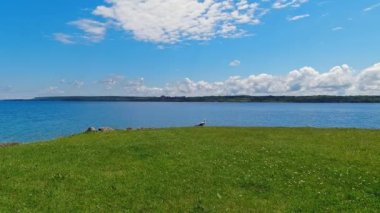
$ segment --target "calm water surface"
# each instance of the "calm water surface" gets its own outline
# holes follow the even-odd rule
[[[380,128],[380,104],[304,104],[282,103],[154,103],[120,102],[42,102],[0,101],[0,142],[27,142],[52,139],[60,136],[64,136],[80,132],[91,126],[99,127],[108,126],[116,128],[163,127],[170,127],[191,126],[205,119],[208,121],[208,125],[217,126],[254,126],[309,127],[333,127]]]

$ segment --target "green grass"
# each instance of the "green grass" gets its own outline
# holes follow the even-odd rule
[[[380,212],[380,131],[372,130],[291,128],[211,128],[191,128],[165,129],[82,134],[47,142],[0,148],[0,212],[83,212],[244,212],[262,212],[333,211]]]

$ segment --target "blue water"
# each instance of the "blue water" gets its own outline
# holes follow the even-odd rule
[[[27,142],[52,139],[57,137],[71,135],[82,131],[91,126],[100,127],[107,126],[116,128],[163,127],[170,127],[191,126],[205,119],[211,126],[271,126],[294,127],[333,127],[380,128],[380,104],[305,104],[283,103],[154,103],[118,102],[42,102],[0,101],[0,142]]]

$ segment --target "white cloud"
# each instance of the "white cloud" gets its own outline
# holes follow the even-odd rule
[[[360,71],[355,71],[347,65],[336,66],[325,72],[321,72],[311,67],[304,67],[291,71],[285,75],[276,75],[264,74],[253,75],[246,77],[236,76],[232,76],[222,81],[197,81],[187,78],[180,81],[172,82],[160,87],[153,87],[146,84],[144,78],[132,80],[123,76],[115,75],[110,76],[93,84],[79,90],[75,85],[82,85],[81,81],[61,81],[62,86],[51,86],[39,92],[39,96],[66,95],[110,95],[133,96],[187,96],[250,95],[254,96],[267,95],[292,95],[296,96],[305,95],[380,95],[380,63],[371,66]],[[18,90],[14,90],[13,87],[0,87],[0,98],[19,97],[33,97],[32,93],[25,94]]]
[[[376,3],[378,4],[371,5],[371,6],[364,9],[363,12],[368,12],[373,10],[379,7],[380,7],[380,3]]]
[[[118,27],[133,35],[138,40],[160,43],[176,43],[185,40],[208,40],[215,37],[233,37],[237,35],[243,35],[245,31],[240,27],[244,25],[254,25],[260,23],[260,17],[263,15],[258,3],[251,3],[246,0],[224,0],[220,1],[208,0],[143,0],[107,0],[107,5],[98,6],[93,12],[93,14],[114,22]]]
[[[85,35],[82,37],[86,40],[92,42],[99,42],[103,40],[105,36],[107,29],[107,25],[108,24],[97,21],[88,19],[82,19],[74,21],[73,21],[68,24],[75,26],[81,30],[85,32]]]
[[[63,90],[56,86],[51,86],[49,87],[43,91],[43,94],[54,95],[61,95],[65,93]]]
[[[78,80],[70,81],[69,81],[65,79],[61,79],[60,81],[59,79],[59,83],[63,85],[67,85],[68,86],[76,88],[74,89],[79,89],[83,87],[85,84],[85,82],[83,81]]]
[[[325,72],[320,72],[311,67],[304,67],[289,72],[288,74],[279,76],[267,74],[252,75],[247,77],[236,76],[232,76],[223,81],[210,82],[206,81],[197,81],[187,78],[183,80],[167,84],[161,87],[153,87],[146,85],[144,78],[133,80],[128,79],[124,76],[116,75],[112,75],[98,82],[90,89],[98,92],[91,95],[109,95],[142,96],[159,96],[163,95],[172,96],[196,96],[219,95],[250,95],[254,96],[267,95],[293,95],[297,96],[302,95],[380,95],[380,62],[359,72],[355,72],[352,68],[347,65],[336,66]],[[67,81],[65,80],[60,83],[71,87],[65,87],[68,91],[56,86],[51,86],[43,91],[41,95],[78,95],[79,91],[78,88],[82,87],[84,83],[80,81]],[[10,93],[11,87],[0,87],[0,92]],[[96,85],[102,85],[100,88]],[[82,92],[81,95],[87,95]]]
[[[302,14],[304,15],[299,15],[291,17],[288,17],[288,21],[296,21],[306,18],[310,16],[309,14]]]
[[[234,67],[240,66],[241,62],[238,60],[234,60],[230,62],[229,65],[229,66]]]
[[[279,9],[290,7],[299,7],[309,0],[215,0],[104,0],[105,3],[96,7],[92,12],[93,18],[87,19],[80,19],[68,23],[75,26],[85,33],[82,37],[74,36],[60,33],[58,40],[65,43],[71,43],[75,40],[84,40],[92,42],[101,42],[105,37],[107,30],[111,28],[121,30],[132,36],[137,40],[162,44],[172,44],[187,41],[202,41],[220,37],[223,38],[238,38],[251,35],[254,33],[248,32],[247,27],[261,23],[262,17],[268,13],[272,8]],[[102,22],[94,20],[102,19]]]
[[[123,89],[125,93],[132,95],[140,95],[142,94],[154,96],[159,96],[163,94],[163,90],[162,88],[154,87],[147,87],[144,82],[144,78],[139,78],[141,79],[127,81],[123,86]]]
[[[72,36],[67,34],[61,33],[57,33],[53,34],[54,41],[55,40],[64,44],[72,44],[74,43],[73,38]]]
[[[284,92],[306,94],[323,94],[342,95],[343,90],[350,88],[353,84],[354,80],[353,72],[351,68],[347,65],[343,65],[334,67],[326,73],[320,73],[314,69],[310,67],[306,67],[290,72],[285,81],[287,85],[288,90]]]
[[[114,89],[116,87],[122,82],[124,81],[125,77],[120,75],[113,75],[109,76],[109,77],[98,82],[96,83],[99,83],[103,85],[104,85],[105,89],[108,90]]]
[[[85,83],[82,81],[81,81],[76,80],[72,82],[72,84],[75,88],[79,88],[78,89],[83,87]]]
[[[276,0],[273,5],[273,8],[278,9],[280,9],[288,7],[299,7],[303,4],[308,2],[308,0]]]
[[[378,63],[366,69],[359,74],[356,79],[355,85],[354,89],[353,87],[354,92],[364,93],[371,94],[379,94],[380,88],[380,63]]]
[[[168,96],[195,96],[218,95],[309,95],[380,95],[380,63],[372,66],[360,72],[355,72],[352,68],[347,65],[336,66],[325,72],[320,72],[311,67],[304,67],[290,72],[286,75],[282,76],[278,76],[267,74],[252,75],[247,77],[236,76],[232,76],[225,80],[216,82],[196,81],[186,78],[184,80],[168,84],[162,87],[150,87],[146,85],[143,78],[135,80],[128,80],[120,75],[115,81],[113,77],[104,82],[113,86],[105,89],[118,90],[120,95],[155,96],[167,95]]]
[[[344,29],[343,27],[335,27],[330,30],[334,31],[340,31]]]

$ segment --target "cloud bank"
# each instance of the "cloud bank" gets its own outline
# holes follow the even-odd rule
[[[166,86],[165,88],[161,88],[162,93],[168,95],[183,95],[188,96],[211,95],[371,95],[380,94],[380,63],[372,66],[362,71],[357,73],[347,65],[343,65],[334,67],[327,72],[321,73],[311,67],[304,67],[290,72],[284,76],[276,76],[268,74],[251,75],[247,77],[233,76],[222,82],[212,82],[200,81],[196,82],[190,79],[186,79],[180,82]]]
[[[102,80],[95,82],[93,86],[102,88],[102,95],[146,96],[159,96],[163,95],[170,96],[203,96],[234,95],[250,95],[254,96],[267,95],[292,95],[296,96],[309,95],[380,95],[380,62],[359,72],[357,72],[347,65],[336,66],[325,72],[320,72],[311,67],[304,67],[294,70],[283,76],[278,76],[267,74],[252,75],[247,77],[236,76],[232,76],[225,80],[216,82],[201,81],[197,81],[187,78],[180,81],[169,83],[162,87],[151,87],[146,84],[144,78],[133,80],[129,79],[124,76],[116,75],[110,76]],[[48,94],[56,91],[58,95],[66,94],[61,88],[51,87]],[[92,85],[81,83],[81,87],[77,87],[76,92],[83,87]],[[78,84],[71,83],[72,87]],[[82,81],[72,81],[76,83]]]

